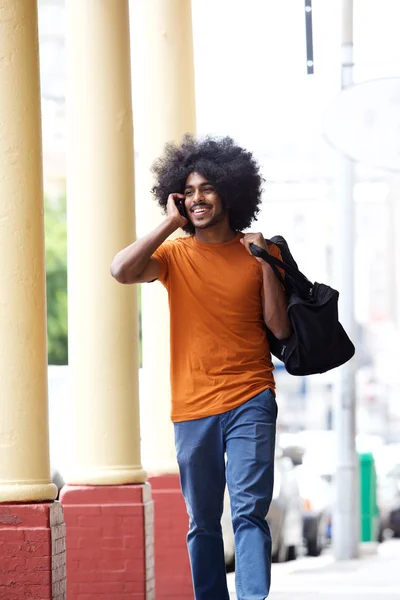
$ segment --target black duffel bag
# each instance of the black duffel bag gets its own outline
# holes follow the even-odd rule
[[[326,372],[343,364],[352,358],[355,352],[355,348],[338,319],[338,304],[339,292],[328,286],[317,282],[313,284],[300,271],[290,252],[287,242],[280,236],[276,236],[266,242],[278,245],[283,261],[279,260],[255,244],[250,244],[250,249],[253,255],[260,258],[269,263],[286,291],[288,299],[288,314],[292,329],[292,333],[289,338],[282,340],[277,339],[268,328],[267,332],[271,353],[283,362],[288,372],[293,375],[307,375]],[[279,268],[284,270],[285,276],[281,275]]]

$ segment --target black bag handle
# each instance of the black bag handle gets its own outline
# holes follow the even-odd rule
[[[250,244],[250,248],[252,252],[253,256],[257,256],[257,255],[265,260],[269,263],[275,275],[286,290],[286,287],[284,278],[281,273],[276,266],[264,258],[263,254],[264,252],[270,256],[267,252],[258,246],[254,244]],[[255,255],[254,252],[258,252]],[[275,257],[270,257],[273,258]]]
[[[305,284],[309,287],[311,284],[307,277],[298,270],[294,269],[293,267],[271,255],[270,253],[258,246],[252,243],[251,243],[249,247],[252,255],[262,259],[269,264],[277,275],[279,279],[284,285],[284,281],[281,275],[277,269],[277,266],[281,268],[296,281],[303,285]],[[272,244],[274,243],[269,240],[265,240]]]

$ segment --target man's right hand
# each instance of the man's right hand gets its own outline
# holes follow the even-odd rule
[[[185,202],[185,195],[178,193],[173,193],[169,195],[167,203],[167,214],[168,218],[175,222],[177,224],[177,228],[183,227],[187,224],[188,220],[180,214],[176,203],[180,201]]]
[[[160,271],[160,265],[152,256],[159,246],[172,234],[179,228],[185,226],[188,220],[180,214],[176,204],[177,201],[185,200],[185,196],[178,193],[173,193],[168,197],[167,208],[167,219],[164,220],[151,232],[122,250],[115,256],[111,265],[111,274],[118,282],[126,284],[137,283],[142,283],[155,280],[159,277]]]

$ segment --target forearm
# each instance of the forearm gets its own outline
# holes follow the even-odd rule
[[[278,339],[286,339],[291,333],[291,327],[287,312],[287,299],[285,291],[281,283],[276,276],[270,265],[266,263],[262,263],[263,277],[263,302],[264,320],[267,327]]]
[[[179,226],[173,218],[167,218],[160,223],[154,230],[142,238],[133,243],[119,252],[117,254],[113,260],[110,268],[112,276],[119,281],[125,280],[130,280],[140,275],[147,265],[152,255],[157,249]]]

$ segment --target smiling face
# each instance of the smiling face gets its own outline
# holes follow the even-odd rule
[[[185,187],[185,206],[190,221],[196,229],[205,229],[213,227],[223,222],[227,217],[227,213],[223,206],[222,200],[211,183],[204,177],[198,173],[194,172],[188,176]]]

